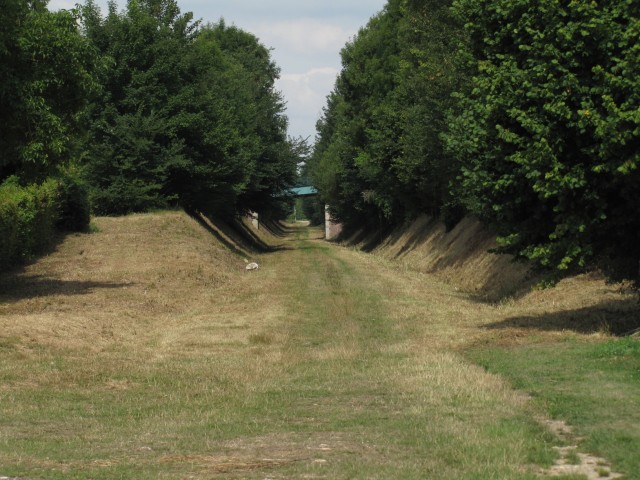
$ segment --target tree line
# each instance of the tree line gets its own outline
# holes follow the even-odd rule
[[[175,206],[228,219],[254,208],[265,214],[277,214],[288,207],[284,192],[294,183],[303,141],[288,138],[284,99],[274,86],[280,72],[269,51],[254,35],[222,21],[205,25],[189,12],[183,14],[175,0],[128,0],[122,10],[112,1],[104,13],[90,0],[72,10],[48,11],[46,0],[3,0],[0,34],[0,208],[0,266],[10,265],[32,255],[51,235],[51,228],[86,229],[90,212],[103,215],[117,215]]]
[[[499,234],[500,251],[524,258],[558,274],[599,266],[616,278],[637,278],[640,258],[640,60],[640,3],[627,0],[592,2],[538,0],[391,0],[341,51],[343,67],[317,126],[316,143],[307,167],[333,215],[351,227],[377,228],[401,223],[423,212],[439,217],[450,227],[466,214],[476,215]]]

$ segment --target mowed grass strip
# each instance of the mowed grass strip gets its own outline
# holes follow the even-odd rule
[[[464,360],[456,351],[461,339],[495,311],[478,307],[438,282],[389,268],[373,258],[311,239],[303,229],[283,241],[283,250],[259,256],[260,271],[246,274],[243,260],[219,245],[198,224],[181,213],[173,213],[98,220],[96,235],[70,237],[56,253],[21,272],[2,277],[0,320],[0,475],[47,479],[181,478],[500,478],[537,478],[538,466],[551,464],[553,439],[535,420],[529,399],[515,393],[507,383]]]
[[[441,332],[429,333],[456,315],[457,309],[471,306],[445,293],[447,289],[435,281],[432,286],[438,292],[428,296],[429,287],[416,278],[408,282],[403,273],[382,267],[375,258],[315,242],[307,242],[296,252],[303,255],[295,264],[295,271],[305,272],[304,282],[292,272],[292,309],[300,317],[289,325],[290,334],[285,350],[290,358],[291,398],[296,399],[297,416],[309,431],[339,438],[314,474],[328,478],[536,478],[537,466],[552,463],[552,438],[534,419],[526,398],[515,393],[498,378],[469,363],[451,350],[457,339]],[[452,324],[444,332],[460,333]],[[302,474],[299,464],[290,472]]]
[[[491,371],[509,378],[517,388],[531,393],[536,402],[554,418],[566,421],[573,428],[572,436],[581,451],[598,455],[612,462],[614,470],[625,474],[627,479],[640,478],[640,341],[634,338],[602,339],[580,339],[569,337],[565,341],[549,343],[532,342],[524,345],[496,348],[486,348],[470,351],[470,357]]]
[[[279,420],[268,415],[274,411],[267,396],[258,403],[252,400],[279,374],[277,353],[252,342],[281,317],[281,301],[269,292],[279,290],[275,276],[246,274],[243,260],[222,247],[194,221],[182,213],[174,212],[95,221],[100,233],[69,237],[57,252],[20,272],[3,276],[0,311],[0,474],[32,478],[183,478],[191,472],[204,479],[210,471],[228,471],[233,462],[251,469],[254,453],[229,456],[220,442],[254,432],[259,416],[276,429]]]

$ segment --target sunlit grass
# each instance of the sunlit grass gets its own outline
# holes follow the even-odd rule
[[[638,401],[640,397],[640,341],[632,338],[599,340],[598,342],[572,339],[566,341],[505,348],[485,348],[471,352],[471,357],[492,371],[511,379],[515,387],[531,393],[536,403],[542,406],[552,417],[566,420],[573,428],[580,450],[602,456],[613,463],[617,471],[623,472],[630,478],[640,478],[640,413]]]
[[[0,295],[0,475],[49,479],[265,478],[536,479],[540,468],[553,463],[556,440],[536,419],[545,409],[498,376],[473,364],[462,355],[468,345],[493,341],[482,332],[482,325],[513,314],[515,307],[483,306],[427,276],[400,269],[380,259],[319,241],[317,231],[300,229],[281,241],[283,249],[256,257],[262,268],[247,274],[244,260],[222,247],[194,221],[177,212],[97,221],[99,232],[69,238],[55,254],[28,268],[23,274],[1,277],[11,287]]]

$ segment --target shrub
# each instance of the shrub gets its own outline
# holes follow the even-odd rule
[[[11,177],[0,186],[0,240],[0,267],[4,269],[19,257],[20,247],[19,230],[19,187],[16,182],[16,177]]]
[[[17,177],[10,177],[0,187],[0,237],[2,241],[0,245],[0,267],[4,269],[13,265],[23,262],[48,246],[55,237],[56,225],[59,219],[59,182],[51,178],[39,185],[20,186]]]
[[[7,178],[0,186],[0,260],[0,268],[4,269],[23,262],[48,247],[56,236],[57,229],[72,231],[88,230],[90,215],[87,188],[73,170],[63,170],[57,178],[50,177],[42,183],[25,186],[21,185],[18,177],[14,176]]]

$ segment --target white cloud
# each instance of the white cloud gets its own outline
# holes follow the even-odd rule
[[[353,32],[345,29],[341,26],[323,21],[306,18],[276,22],[257,24],[250,30],[259,37],[264,44],[285,47],[289,50],[298,54],[314,55],[319,52],[332,52],[337,53],[342,48]]]
[[[77,0],[53,0],[49,2],[48,7],[51,10],[57,10],[62,9],[69,10],[74,8],[77,3],[84,3]]]
[[[277,84],[277,88],[281,90],[287,100],[287,113],[290,119],[292,136],[310,136],[315,130],[315,124],[321,113],[328,94],[333,88],[338,70],[333,67],[325,67],[321,68],[314,68],[305,73],[297,74],[283,74]]]
[[[312,108],[323,104],[327,94],[332,88],[338,72],[334,67],[326,67],[324,68],[315,68],[306,73],[298,74],[286,74],[282,75],[278,83],[278,88],[287,93],[286,96],[291,104],[291,102],[304,108]]]

